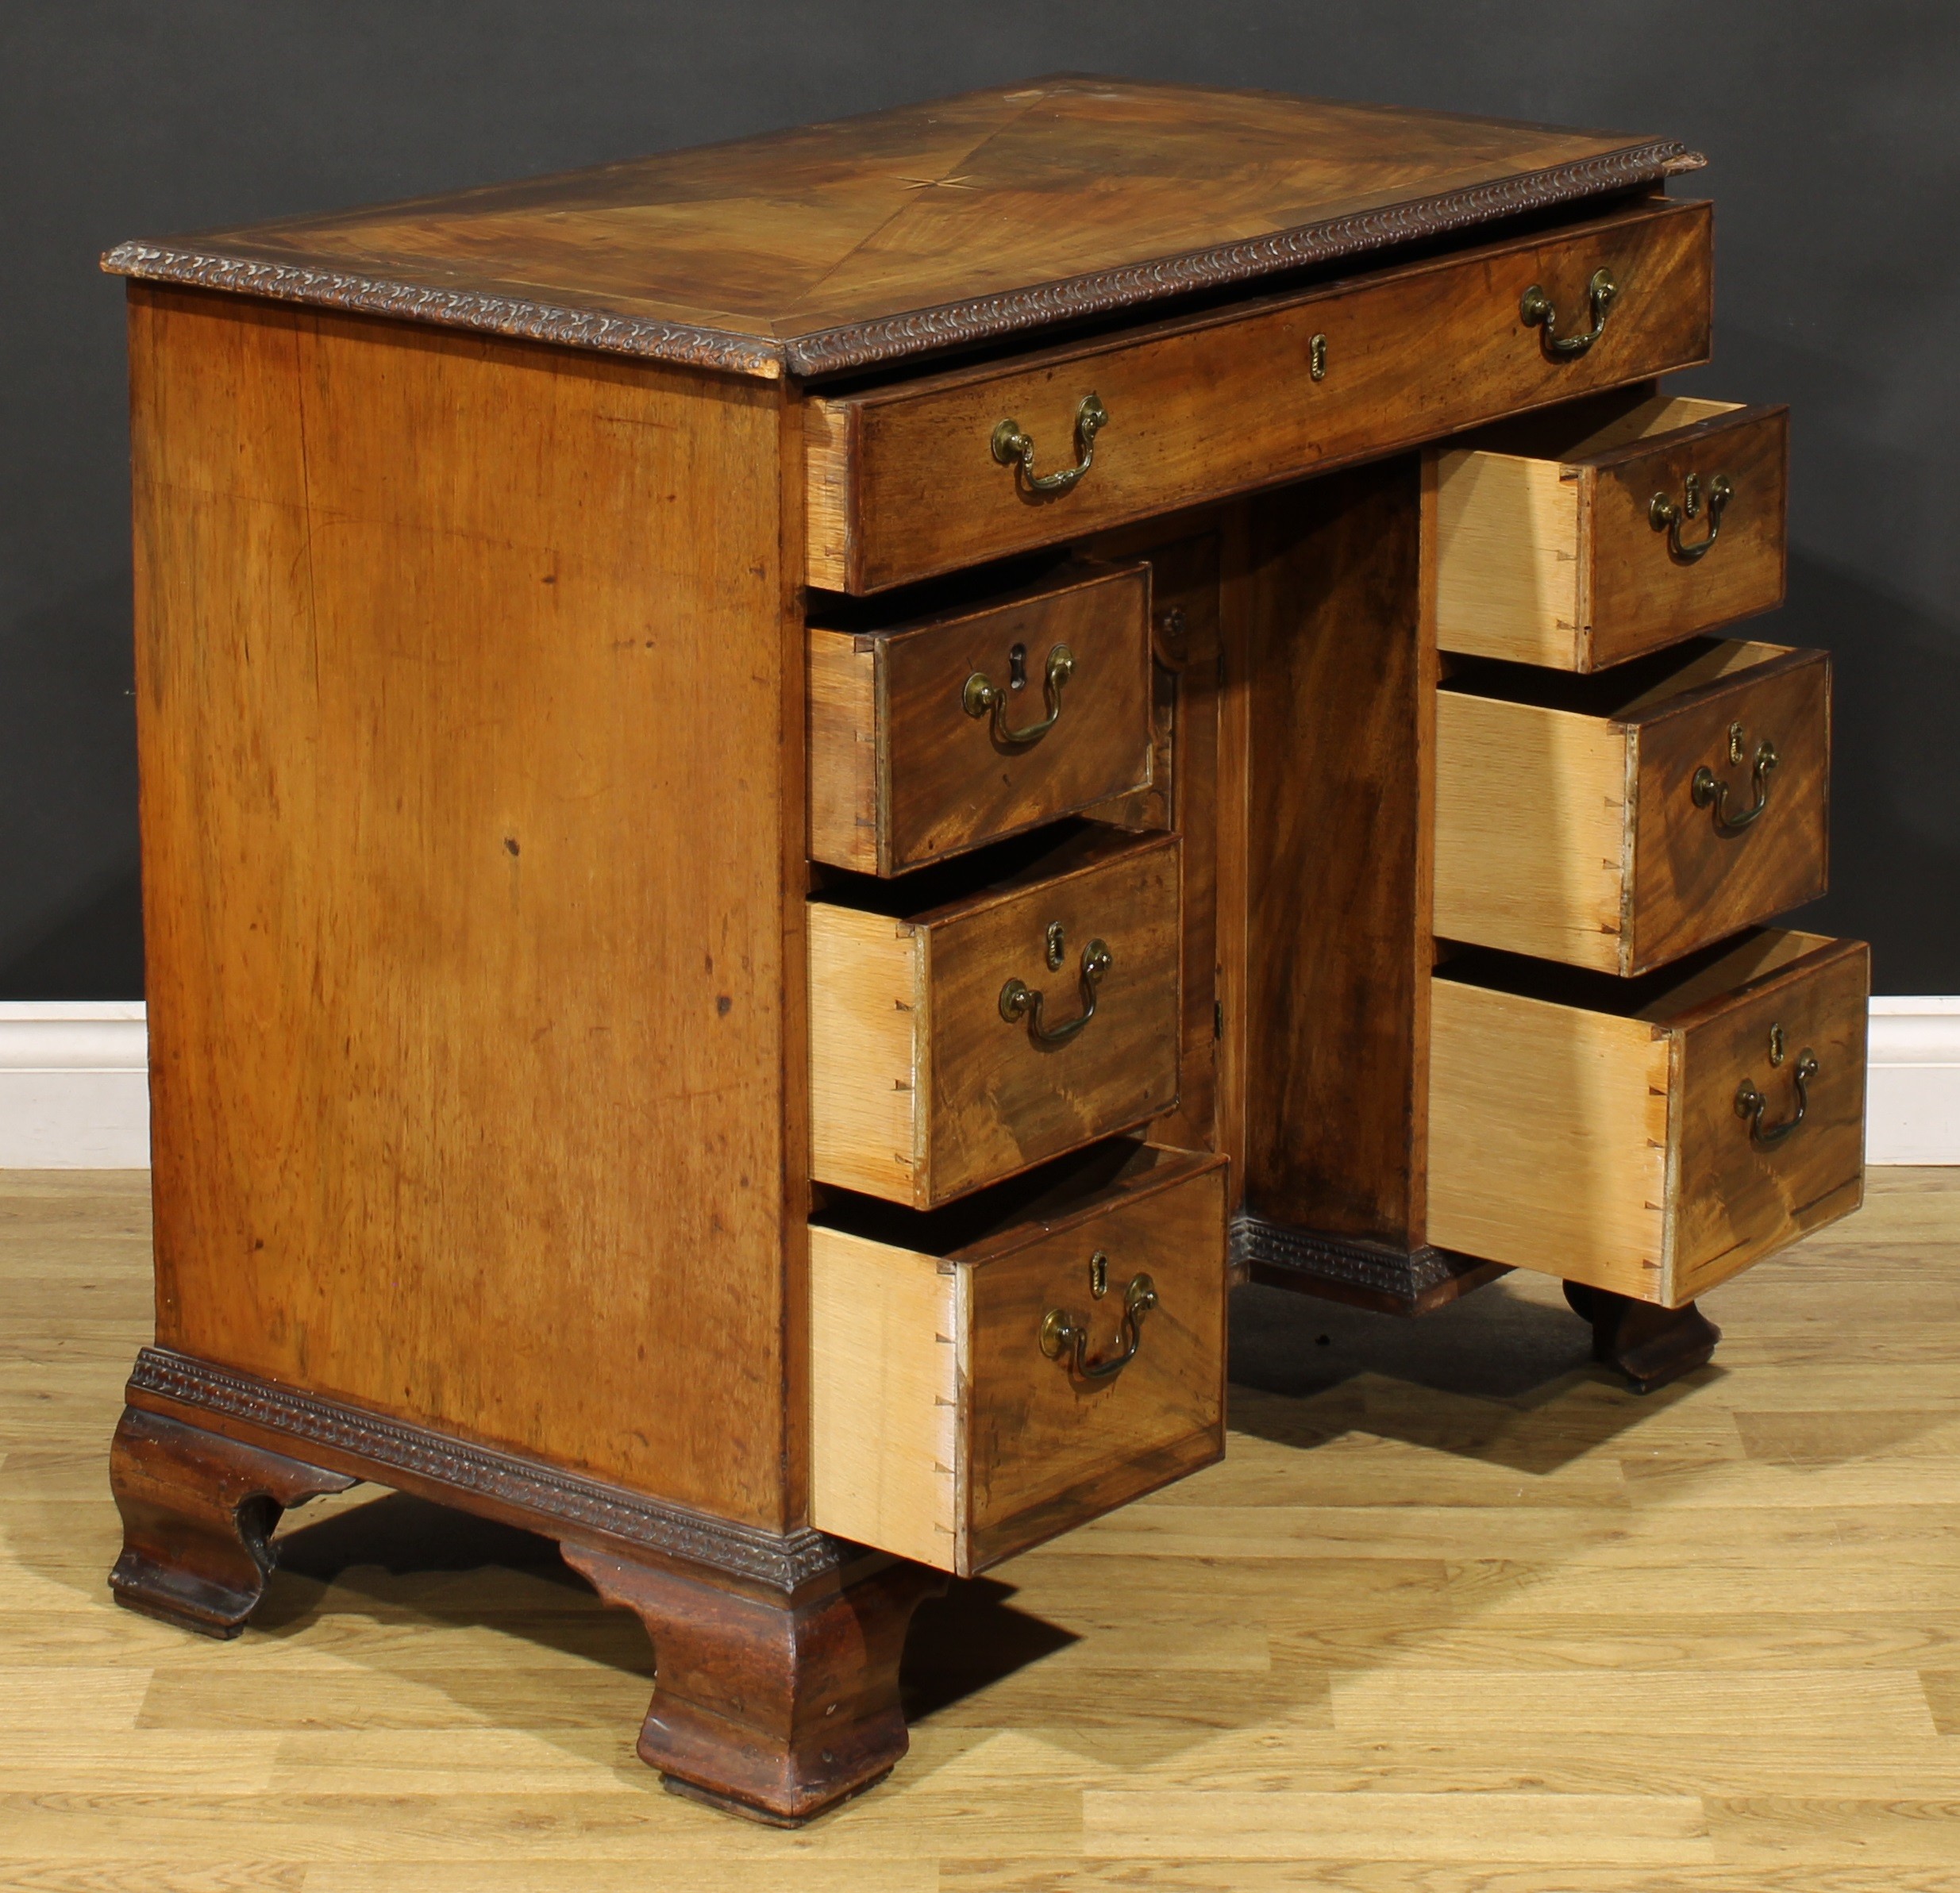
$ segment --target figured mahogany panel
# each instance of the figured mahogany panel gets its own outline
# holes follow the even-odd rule
[[[117,248],[107,267],[137,275],[767,375],[833,372],[1296,267],[1648,183],[1701,162],[1673,140],[1206,87],[1062,75],[834,122],[511,184]]]
[[[1227,1065],[1242,1071],[1245,1101],[1239,1193],[1248,1210],[1314,1230],[1400,1244],[1421,1242],[1421,1122],[1428,941],[1427,771],[1434,718],[1432,662],[1422,651],[1419,587],[1419,461],[1406,456],[1282,491],[1250,505],[1236,575],[1228,565],[1226,589],[1226,693],[1240,702],[1224,756],[1226,821],[1243,825],[1224,852],[1243,864],[1243,927],[1220,929],[1239,960],[1226,998]]]
[[[1568,400],[1705,360],[1709,346],[1711,217],[1707,204],[1661,202],[1327,286],[1042,352],[808,402],[808,582],[825,588],[869,592],[1388,452],[1515,412]],[[1537,283],[1567,310],[1584,306],[1587,281],[1604,266],[1624,286],[1598,342],[1581,355],[1555,356],[1520,316],[1521,296]],[[1036,478],[1080,464],[1079,417],[1092,395],[1104,414],[1088,471],[1065,491],[1032,491],[1025,471],[995,457],[995,431],[1007,420],[1034,442]]]
[[[772,1526],[789,1520],[800,1459],[796,1360],[804,1203],[802,921],[803,637],[783,578],[780,392],[767,386],[186,292],[137,288],[132,306],[139,714],[150,1010],[160,1341],[206,1359],[464,1436],[526,1450],[680,1503]]]

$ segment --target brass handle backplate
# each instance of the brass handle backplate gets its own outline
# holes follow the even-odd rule
[[[1122,1352],[1096,1363],[1088,1360],[1089,1336],[1088,1319],[1078,1320],[1061,1308],[1050,1308],[1044,1315],[1038,1336],[1042,1351],[1049,1359],[1061,1361],[1072,1377],[1093,1383],[1111,1379],[1136,1358],[1141,1343],[1142,1323],[1145,1316],[1159,1304],[1153,1277],[1142,1272],[1132,1278],[1125,1290],[1121,1331],[1123,1344]],[[1099,1252],[1096,1260],[1107,1272],[1107,1257]]]
[[[1561,336],[1557,334],[1558,316],[1555,306],[1541,285],[1533,284],[1525,293],[1519,303],[1519,319],[1525,326],[1541,328],[1544,352],[1555,359],[1569,359],[1584,354],[1602,336],[1611,306],[1620,291],[1612,270],[1603,267],[1594,272],[1587,285],[1591,324],[1589,330]]]
[[[1074,433],[1077,464],[1038,477],[1034,471],[1036,448],[1034,440],[1022,431],[1017,420],[1004,419],[996,425],[991,439],[992,456],[998,463],[1011,467],[1017,487],[1029,496],[1046,498],[1068,492],[1088,472],[1092,464],[1095,438],[1110,417],[1097,395],[1093,391],[1083,398],[1076,411]]]
[[[1038,741],[1057,721],[1061,711],[1061,687],[1072,676],[1075,660],[1069,646],[1058,644],[1050,649],[1045,668],[1044,694],[1046,714],[1042,720],[1014,729],[1007,725],[1007,715],[1011,692],[1025,682],[1025,650],[1017,644],[1010,653],[1010,685],[995,685],[984,673],[976,671],[968,677],[963,687],[962,704],[967,715],[978,719],[991,715],[994,741],[1007,747],[1024,747]]]
[[[1696,806],[1712,808],[1715,832],[1726,838],[1741,835],[1762,815],[1768,806],[1770,775],[1781,761],[1773,742],[1766,738],[1757,745],[1752,767],[1753,804],[1738,815],[1731,816],[1727,810],[1729,784],[1705,765],[1696,769],[1691,783],[1692,798]],[[1730,725],[1728,755],[1731,764],[1739,764],[1744,759],[1743,725],[1738,723]]]
[[[1011,1025],[1027,1018],[1030,1040],[1038,1046],[1048,1049],[1065,1045],[1077,1035],[1096,1014],[1099,983],[1114,962],[1107,945],[1099,938],[1092,940],[1083,952],[1079,974],[1082,1011],[1063,1025],[1050,1027],[1043,1023],[1044,994],[1015,977],[1007,980],[1001,991],[998,1004],[1002,1018]],[[1056,924],[1047,930],[1047,956],[1049,967],[1058,969],[1061,963],[1061,929]]]
[[[1734,1106],[1737,1116],[1747,1122],[1751,1143],[1760,1148],[1769,1148],[1782,1142],[1803,1123],[1808,1113],[1809,1083],[1819,1075],[1819,1062],[1812,1049],[1806,1048],[1800,1052],[1792,1074],[1796,1106],[1790,1118],[1774,1125],[1765,1125],[1767,1098],[1752,1080],[1746,1076],[1737,1087]],[[1781,1065],[1785,1056],[1785,1034],[1781,1023],[1772,1025],[1769,1034],[1769,1057],[1772,1066]]]
[[[1726,475],[1716,474],[1708,485],[1706,497],[1708,529],[1704,537],[1692,544],[1684,542],[1683,526],[1699,516],[1704,503],[1700,475],[1690,472],[1685,479],[1682,501],[1678,504],[1663,492],[1655,492],[1649,503],[1649,520],[1653,530],[1666,533],[1669,555],[1679,563],[1692,564],[1704,556],[1716,544],[1723,514],[1734,493],[1733,483]]]

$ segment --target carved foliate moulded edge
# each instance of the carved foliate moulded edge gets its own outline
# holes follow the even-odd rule
[[[302,1460],[310,1446],[358,1464],[361,1476],[387,1485],[393,1472],[444,1488],[466,1510],[472,1496],[523,1514],[539,1533],[591,1534],[788,1595],[867,1556],[863,1548],[807,1527],[782,1535],[675,1506],[511,1453],[467,1441],[316,1395],[291,1389],[163,1348],[142,1349],[127,1383],[133,1405],[151,1395],[176,1410],[201,1410],[275,1434]]]
[[[568,308],[512,296],[227,252],[221,246],[128,240],[105,253],[101,267],[115,274],[771,379],[838,374],[1090,317],[1464,230],[1488,222],[1633,187],[1700,167],[1705,160],[1676,140],[1655,140],[1530,172],[1219,246],[780,340],[605,311]]]

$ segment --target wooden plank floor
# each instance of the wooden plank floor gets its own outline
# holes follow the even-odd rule
[[[1728,1335],[1710,1369],[1642,1401],[1585,1365],[1585,1333],[1549,1282],[1514,1277],[1424,1322],[1398,1323],[1258,1290],[1237,1306],[1234,1434],[1226,1463],[922,1610],[911,1651],[915,1745],[890,1783],[798,1834],[749,1827],[664,1795],[631,1753],[652,1668],[637,1624],[599,1606],[540,1541],[368,1490],[289,1514],[283,1565],[252,1628],[234,1645],[213,1645],[111,1607],[102,1579],[118,1543],[104,1466],[122,1375],[148,1326],[146,1178],[17,1172],[0,1179],[0,1879],[6,1889],[304,1889],[304,1893],[897,1893],[1343,1887],[1361,1893],[1754,1893],[1960,1887],[1960,1172],[1877,1172],[1866,1211],[1709,1298]]]

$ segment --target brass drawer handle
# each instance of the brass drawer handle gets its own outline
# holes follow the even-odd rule
[[[1113,1379],[1136,1357],[1140,1346],[1143,1317],[1159,1304],[1153,1279],[1148,1273],[1139,1273],[1132,1278],[1125,1291],[1122,1332],[1124,1345],[1121,1352],[1098,1363],[1087,1360],[1089,1335],[1087,1319],[1079,1322],[1059,1307],[1048,1310],[1043,1317],[1039,1337],[1042,1351],[1049,1359],[1063,1360],[1070,1376],[1091,1383]],[[1099,1255],[1098,1260],[1107,1265],[1107,1258]]]
[[[1540,284],[1534,284],[1525,292],[1519,306],[1520,321],[1527,327],[1542,327],[1544,352],[1554,359],[1569,359],[1584,354],[1603,334],[1610,307],[1620,291],[1610,269],[1602,267],[1593,273],[1587,287],[1592,325],[1588,331],[1559,337],[1555,333],[1558,319],[1555,306]]]
[[[997,463],[1013,467],[1015,483],[1031,496],[1050,497],[1072,489],[1092,467],[1095,436],[1108,421],[1107,412],[1093,391],[1080,402],[1074,422],[1077,464],[1042,476],[1034,475],[1035,443],[1012,418],[1002,420],[992,435],[992,452]]]
[[[1010,979],[1002,987],[999,1003],[1001,1017],[1011,1025],[1026,1017],[1030,1039],[1038,1046],[1049,1049],[1065,1045],[1078,1034],[1096,1014],[1099,982],[1114,962],[1106,944],[1098,937],[1084,950],[1080,963],[1080,989],[1084,1008],[1076,1017],[1061,1025],[1049,1028],[1043,1023],[1044,993],[1029,987],[1018,978]],[[1049,964],[1060,968],[1060,927],[1050,928]]]
[[[999,744],[1015,748],[1034,744],[1056,725],[1061,714],[1061,687],[1072,676],[1074,661],[1072,651],[1067,644],[1056,644],[1049,653],[1045,671],[1044,694],[1047,714],[1043,719],[1017,729],[1009,728],[1006,721],[1011,689],[1025,682],[1025,649],[1017,644],[1010,653],[1010,687],[995,685],[985,674],[976,671],[966,679],[962,694],[962,705],[968,716],[979,719],[992,715],[993,739]]]
[[[1690,785],[1695,806],[1712,808],[1715,831],[1724,838],[1741,835],[1762,815],[1769,803],[1769,775],[1778,765],[1780,759],[1773,742],[1766,738],[1756,748],[1752,769],[1753,806],[1733,818],[1726,812],[1730,785],[1705,765],[1697,769]],[[1743,760],[1744,739],[1742,725],[1738,722],[1729,726],[1729,760],[1737,765]]]
[[[1707,493],[1708,530],[1704,537],[1692,544],[1685,544],[1682,535],[1684,524],[1697,517],[1703,505],[1700,476],[1691,472],[1684,481],[1683,500],[1679,505],[1663,492],[1656,492],[1650,501],[1649,519],[1653,530],[1666,533],[1669,555],[1679,563],[1692,564],[1704,556],[1714,546],[1719,536],[1722,515],[1735,491],[1727,475],[1717,474],[1710,483]]]
[[[1735,1093],[1735,1108],[1737,1115],[1748,1122],[1751,1143],[1762,1148],[1773,1147],[1784,1141],[1804,1122],[1808,1111],[1809,1082],[1819,1075],[1819,1062],[1812,1051],[1807,1047],[1800,1052],[1792,1073],[1797,1106],[1791,1117],[1778,1124],[1766,1125],[1763,1120],[1767,1104],[1766,1096],[1746,1076]],[[1771,1064],[1779,1064],[1782,1061],[1784,1037],[1781,1025],[1770,1029]]]

